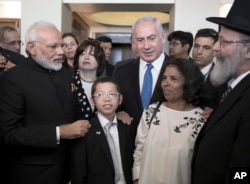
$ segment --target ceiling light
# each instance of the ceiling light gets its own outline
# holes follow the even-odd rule
[[[94,21],[98,23],[110,25],[121,26],[132,26],[135,22],[138,19],[144,16],[152,16],[156,17],[160,20],[162,24],[168,23],[169,21],[169,15],[168,13],[156,12],[98,12],[90,15],[90,18]]]

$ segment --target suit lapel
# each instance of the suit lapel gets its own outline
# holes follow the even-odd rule
[[[218,122],[234,105],[235,104],[236,104],[244,90],[250,86],[250,74],[248,74],[241,82],[236,85],[236,86],[226,97],[218,106],[211,115],[206,124],[200,133],[199,139],[202,139]]]
[[[139,58],[136,58],[135,60],[131,62],[130,73],[130,79],[134,81],[133,82],[129,82],[128,80],[129,85],[131,85],[131,90],[133,90],[133,91],[132,95],[133,94],[135,95],[134,99],[135,99],[137,103],[135,104],[140,104],[141,111],[142,109],[142,105],[140,92],[140,88],[139,73]]]
[[[129,125],[125,125],[120,121],[118,119],[118,126],[119,140],[120,152],[122,164],[123,167],[125,164],[126,158],[125,160],[126,154],[126,141],[127,143],[126,137],[128,136],[127,134],[126,127],[123,126],[127,126]]]
[[[104,155],[105,155],[105,156],[107,160],[109,164],[110,162],[111,167],[114,167],[113,164],[112,158],[108,143],[106,137],[106,135],[104,131],[98,118],[96,116],[93,120],[91,126],[92,124],[93,132],[96,137],[97,142],[99,143]]]

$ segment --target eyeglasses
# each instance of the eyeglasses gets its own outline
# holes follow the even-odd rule
[[[179,42],[178,42],[172,41],[174,42],[170,42],[169,45],[174,47],[179,45],[183,43]]]
[[[21,46],[23,45],[23,42],[20,40],[16,41],[12,41],[7,43],[6,42],[2,42],[2,43],[12,46],[18,45]]]
[[[77,43],[75,42],[70,42],[72,43],[67,44],[69,43],[64,43],[64,48],[67,49],[70,47],[71,48],[77,45]]]
[[[237,43],[250,43],[250,39],[246,40],[218,40],[218,41],[221,47],[222,46],[226,46],[230,44]]]
[[[94,94],[91,96],[98,98],[99,99],[103,99],[108,96],[110,99],[116,98],[116,97],[120,96],[120,93],[116,93],[110,92],[112,93],[100,93]]]
[[[65,47],[65,43],[56,43],[50,44],[48,45],[41,42],[35,41],[33,41],[31,42],[43,44],[44,45],[52,50],[54,50],[60,47],[60,48],[64,49]]]

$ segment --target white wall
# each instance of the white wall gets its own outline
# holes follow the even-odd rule
[[[0,1],[0,18],[15,18],[19,19],[21,16],[21,2],[19,1],[14,1],[8,0],[10,1]]]
[[[217,29],[218,26],[216,24],[212,24],[206,20],[207,17],[216,16],[220,15],[219,14],[219,10],[220,0],[184,0],[186,1],[180,0],[176,0],[175,5],[171,11],[170,18],[172,18],[175,20],[172,20],[169,27],[169,31],[171,32],[175,30],[180,30],[192,32],[194,35],[198,29],[209,27],[212,28]]]
[[[56,25],[59,30],[62,31],[70,31],[71,26],[72,22],[71,11],[66,5],[62,4],[62,0],[21,0],[21,4],[21,35],[23,41],[25,37],[25,33],[29,26],[33,23],[40,20],[48,21]],[[23,47],[21,52],[25,55],[25,47]]]

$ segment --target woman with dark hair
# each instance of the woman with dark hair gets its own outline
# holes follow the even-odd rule
[[[207,99],[205,87],[204,78],[198,67],[188,60],[182,59],[174,59],[168,62],[162,75],[161,87],[164,95],[165,101],[152,104],[145,108],[138,127],[136,139],[136,148],[134,154],[133,177],[134,183],[139,183],[143,184],[148,183],[170,183],[181,184],[190,182],[191,158],[195,140],[201,128],[205,122],[205,118],[201,116],[202,108]]]
[[[104,52],[99,43],[94,40],[84,40],[78,47],[74,58],[73,67],[75,72],[73,77],[78,99],[79,113],[80,118],[90,120],[94,116],[96,111],[94,106],[90,103],[91,94],[91,90],[92,86],[95,81],[100,75],[102,72],[103,68],[105,64],[105,56]]]
[[[76,37],[73,33],[67,32],[69,33],[64,33],[62,36],[63,43],[65,44],[63,49],[64,51],[64,60],[63,65],[67,68],[71,70],[73,73],[73,63],[75,54],[79,43]]]

